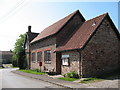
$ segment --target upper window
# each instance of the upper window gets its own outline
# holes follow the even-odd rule
[[[48,64],[51,63],[51,51],[49,49],[48,51],[44,51],[44,62]]]
[[[42,61],[42,52],[37,52],[37,61],[40,62]]]
[[[34,64],[36,60],[35,53],[32,53],[32,61]]]

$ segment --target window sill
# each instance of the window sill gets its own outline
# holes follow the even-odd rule
[[[63,65],[61,66],[67,67],[71,66],[69,65]]]
[[[52,64],[50,63],[43,63],[46,64]]]

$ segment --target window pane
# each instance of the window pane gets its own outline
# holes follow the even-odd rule
[[[45,63],[51,63],[51,51],[45,51],[44,54],[44,59]]]
[[[38,52],[37,55],[37,61],[40,61],[41,63],[42,59],[42,52]]]
[[[36,58],[35,57],[35,53],[32,53],[32,62],[35,62]]]

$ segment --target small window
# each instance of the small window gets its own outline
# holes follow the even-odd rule
[[[69,55],[62,55],[62,65],[67,66],[69,66]]]
[[[37,62],[41,62],[42,60],[42,52],[37,52]]]
[[[93,26],[97,25],[96,24],[95,20],[92,25]]]
[[[36,60],[35,53],[32,53],[32,61],[34,64]]]
[[[44,54],[44,61],[46,64],[50,64],[51,62],[51,51],[49,50],[50,51],[45,51]]]

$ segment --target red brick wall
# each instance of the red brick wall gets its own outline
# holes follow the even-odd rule
[[[42,68],[41,66],[42,71],[44,71],[44,67],[49,70],[55,69],[56,72],[56,53],[54,53],[55,48],[56,50],[56,46],[55,42],[56,44],[56,39],[54,37],[50,37],[52,38],[45,39],[41,41],[31,45],[31,50],[32,52],[36,52],[37,54],[37,51],[41,51],[42,53]],[[45,64],[44,61],[44,51],[49,50],[47,49],[51,50],[51,64]],[[40,68],[38,64],[37,59],[35,63],[32,63],[31,61],[31,67],[32,69],[36,69],[36,68],[40,69]]]
[[[80,69],[79,70],[80,66],[79,68],[80,61],[79,63],[80,58],[79,53],[76,51],[68,51],[66,52],[62,52],[62,55],[69,55],[70,56],[69,59],[70,65],[68,66],[61,65],[61,70],[63,75],[64,74],[74,71],[79,73]]]
[[[104,21],[98,29],[94,36],[91,39],[83,50],[82,53],[82,62],[83,60],[82,72],[84,77],[92,76],[96,76],[111,72],[112,71],[117,69],[118,67],[118,63],[119,55],[118,51],[119,49],[120,43],[116,35],[107,19],[104,20]]]

